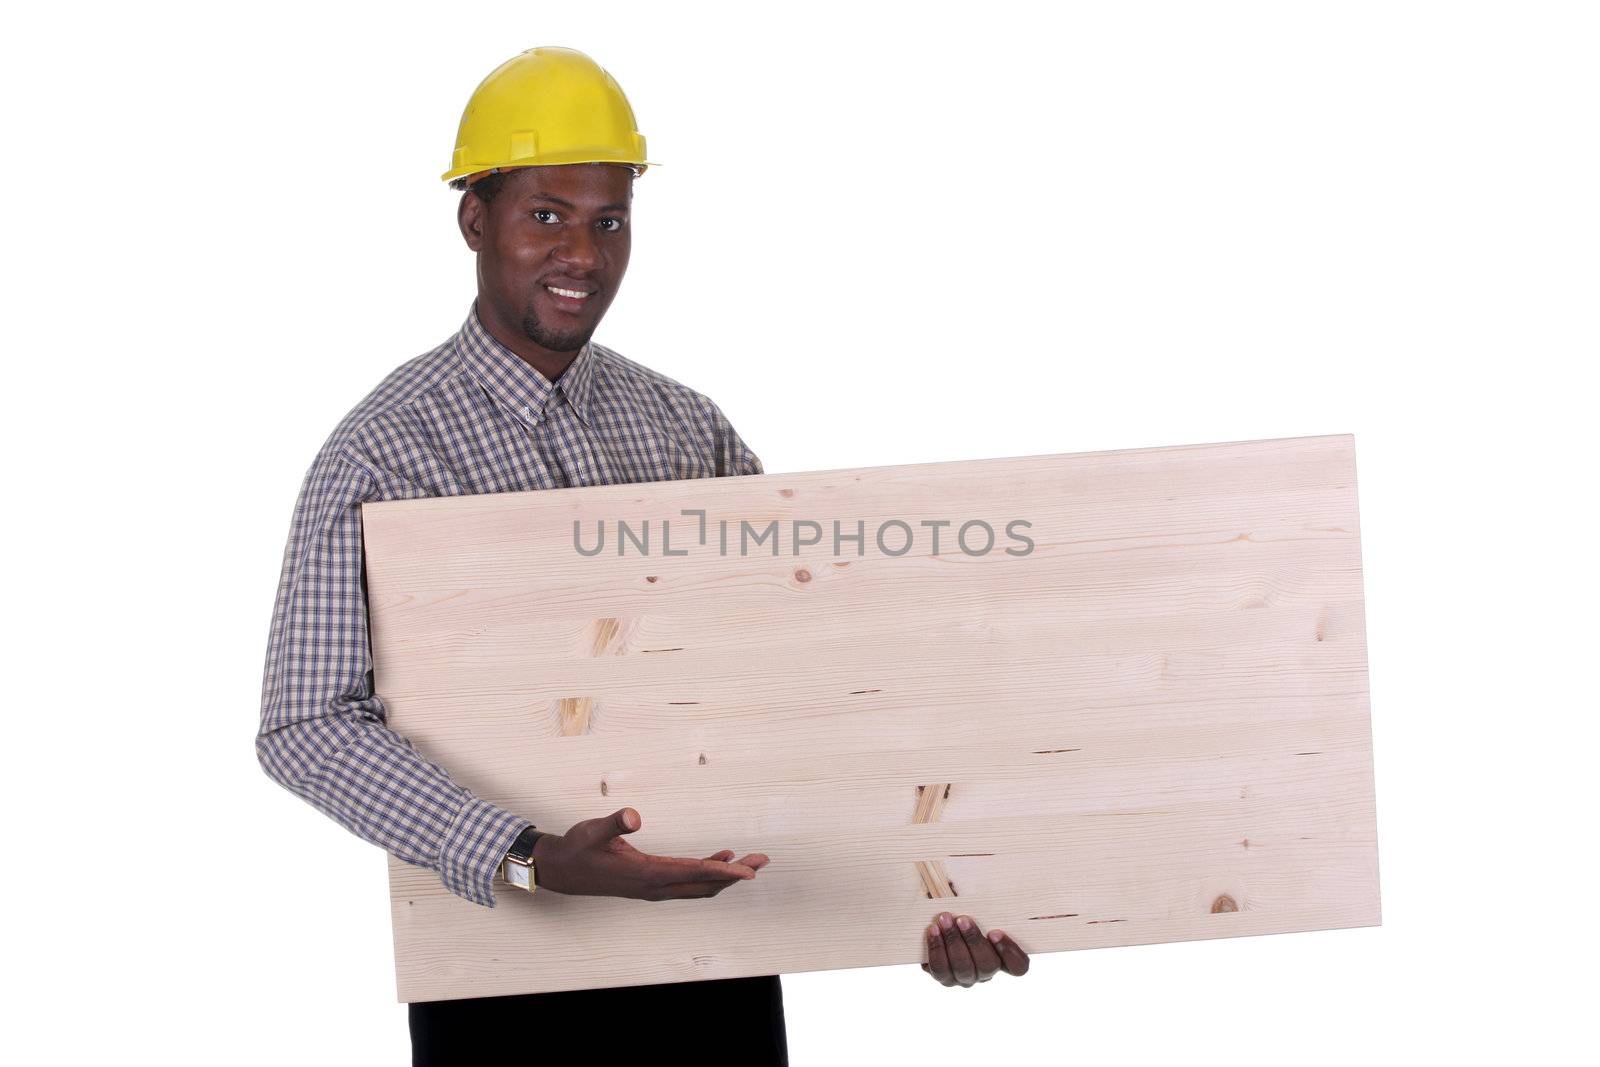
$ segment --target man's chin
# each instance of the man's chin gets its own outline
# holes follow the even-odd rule
[[[574,352],[580,349],[589,341],[594,331],[554,333],[543,328],[534,316],[526,315],[521,323],[522,332],[527,339],[547,350],[555,352]]]

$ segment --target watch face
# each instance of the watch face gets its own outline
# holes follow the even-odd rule
[[[513,862],[506,864],[506,873],[509,884],[525,890],[529,889],[529,872],[527,867]]]

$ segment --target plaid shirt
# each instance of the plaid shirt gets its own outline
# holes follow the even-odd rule
[[[529,820],[477,798],[385,724],[385,703],[373,690],[364,583],[360,506],[361,502],[761,473],[761,464],[710,398],[590,341],[554,383],[492,337],[479,320],[476,302],[460,331],[442,345],[399,366],[345,416],[323,445],[305,476],[292,519],[269,634],[256,748],[261,765],[272,778],[367,841],[380,845],[399,859],[436,871],[449,892],[493,908],[493,880],[502,857]]]

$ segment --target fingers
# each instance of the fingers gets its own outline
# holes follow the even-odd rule
[[[956,925],[954,916],[947,912],[942,912],[937,919],[937,924],[940,930],[950,970],[957,983],[965,987],[969,987],[977,983],[977,969],[965,940]]]
[[[648,864],[646,878],[663,884],[678,882],[705,881],[720,881],[732,878],[748,880],[755,877],[756,870],[746,864],[714,859],[696,859],[645,855],[641,854],[641,859]]]
[[[978,924],[969,916],[957,916],[956,927],[961,933],[976,968],[978,982],[988,982],[1002,967],[1002,962],[994,945],[984,937]]]
[[[771,861],[765,854],[755,853],[746,856],[737,862],[742,865],[757,871]],[[709,861],[730,862],[734,855],[734,851],[730,849],[725,849],[704,858]]]
[[[1030,962],[1028,955],[1003,931],[991,930],[986,939],[994,946],[1003,966],[1009,974],[1020,977],[1028,972]]]
[[[763,854],[750,854],[739,864],[725,863],[724,858],[733,856],[732,850],[723,850],[699,862],[719,863],[728,874],[719,877],[709,878],[702,876],[692,880],[668,882],[656,885],[652,891],[652,899],[675,899],[713,896],[739,881],[747,880],[754,877],[754,872],[767,864],[770,858]],[[748,876],[734,874],[748,869]],[[653,857],[658,860],[671,858]]]
[[[971,916],[954,916],[944,911],[924,930],[928,961],[921,964],[922,969],[944,985],[968,987],[989,980],[1002,969],[1014,976],[1026,975],[1030,957],[1007,935],[1000,930],[991,931],[986,938],[978,924]]]
[[[656,900],[703,898],[715,896],[730,886],[735,884],[741,879],[730,879],[719,883],[705,882],[690,882],[670,883],[654,887],[647,899]]]
[[[758,871],[770,862],[770,858],[763,854],[756,853],[747,855],[738,861],[736,865],[746,867],[753,871]],[[728,863],[733,860],[734,851],[730,849],[725,849],[704,858],[705,861]]]
[[[754,879],[757,871],[771,862],[765,854],[753,853],[738,862],[730,862],[733,850],[724,850],[702,859],[639,855],[646,865],[642,895],[649,899],[669,899],[712,896],[735,883]]]
[[[950,967],[942,934],[937,924],[930,924],[925,931],[926,946],[929,958],[923,968],[944,986],[953,986],[957,984]]]

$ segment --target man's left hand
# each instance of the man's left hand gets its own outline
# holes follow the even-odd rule
[[[993,930],[986,937],[976,922],[969,915],[956,916],[943,911],[925,931],[928,960],[921,967],[943,985],[969,987],[988,980],[1001,969],[1019,978],[1029,970],[1029,956],[1003,931]]]

